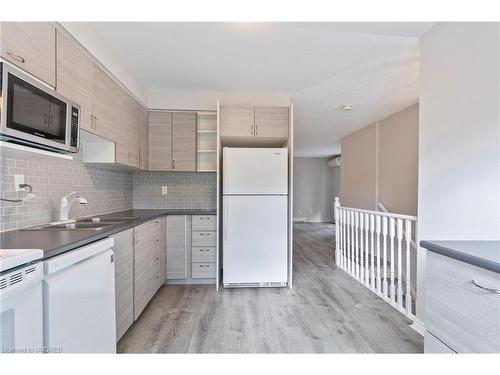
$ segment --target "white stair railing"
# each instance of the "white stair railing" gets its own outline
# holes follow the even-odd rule
[[[412,227],[416,226],[417,216],[396,214],[385,212],[366,210],[340,206],[339,198],[335,197],[335,224],[336,236],[335,259],[336,265],[345,271],[387,302],[411,319],[415,321],[415,308],[412,302],[411,269]]]

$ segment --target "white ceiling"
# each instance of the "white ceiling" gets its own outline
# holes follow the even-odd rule
[[[150,89],[171,89],[200,91],[286,93],[292,97],[295,108],[295,152],[297,156],[328,156],[339,152],[342,137],[370,123],[415,103],[418,99],[418,38],[431,27],[430,23],[188,23],[104,22],[91,25],[144,83]],[[350,113],[341,111],[340,106],[349,103],[355,107]]]

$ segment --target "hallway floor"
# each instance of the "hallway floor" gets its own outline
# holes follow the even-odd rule
[[[423,352],[423,337],[409,327],[410,321],[344,272],[334,266],[334,228],[332,224],[314,224],[302,223],[294,225],[294,270],[293,289],[221,289],[218,293],[213,286],[163,286],[146,308],[137,322],[131,327],[118,344],[118,352],[123,353],[419,353]]]

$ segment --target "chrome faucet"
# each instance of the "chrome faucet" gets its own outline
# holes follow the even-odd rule
[[[69,212],[71,207],[73,203],[77,202],[82,205],[87,204],[87,200],[85,198],[78,196],[78,192],[71,192],[61,198],[60,205],[59,222],[69,221]]]

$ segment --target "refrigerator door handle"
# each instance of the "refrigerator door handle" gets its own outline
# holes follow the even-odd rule
[[[223,227],[224,233],[224,239],[227,243],[228,239],[228,197],[224,197],[224,220],[224,229]]]

